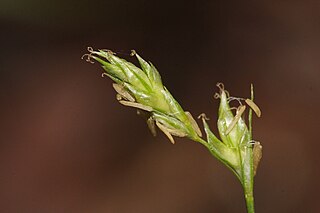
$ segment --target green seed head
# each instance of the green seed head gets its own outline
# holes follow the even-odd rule
[[[100,63],[105,72],[104,74],[111,78],[116,84],[112,85],[118,94],[117,98],[121,104],[137,108],[146,111],[151,112],[152,119],[154,119],[156,124],[169,138],[173,143],[174,141],[171,135],[182,137],[186,136],[192,139],[196,139],[201,137],[201,133],[191,114],[190,113],[186,113],[163,84],[159,73],[153,64],[147,62],[134,51],[133,50],[131,56],[136,56],[141,68],[123,59],[118,57],[111,50],[101,50],[95,51],[91,48],[88,48],[89,54],[86,54],[87,60],[93,63],[92,59]]]

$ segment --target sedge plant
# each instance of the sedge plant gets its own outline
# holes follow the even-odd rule
[[[147,62],[134,51],[130,54],[136,57],[140,65],[140,68],[122,58],[118,57],[110,50],[95,50],[88,48],[89,53],[84,55],[87,61],[92,63],[96,62],[100,63],[104,71],[102,75],[107,76],[114,81],[113,86],[117,94],[116,98],[122,105],[135,108],[140,112],[147,113],[147,124],[153,135],[156,135],[156,128],[162,131],[168,138],[171,143],[176,143],[173,136],[180,137],[186,137],[204,146],[216,158],[232,171],[242,185],[248,213],[254,213],[254,200],[253,191],[254,177],[256,173],[259,162],[262,156],[262,147],[260,143],[252,139],[252,111],[260,118],[261,112],[258,106],[254,102],[254,98],[253,85],[251,85],[251,98],[239,98],[230,96],[224,87],[222,83],[218,83],[219,93],[215,93],[215,97],[220,99],[218,114],[217,128],[219,133],[219,138],[211,131],[206,120],[208,119],[204,113],[198,116],[202,121],[206,137],[204,137],[197,123],[190,112],[184,111],[180,104],[177,102],[167,88],[163,85],[160,74],[151,62]],[[230,101],[235,101],[238,107],[230,107]],[[244,112],[249,108],[248,118],[244,119]]]

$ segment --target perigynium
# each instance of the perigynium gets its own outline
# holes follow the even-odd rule
[[[223,83],[218,83],[219,93],[215,93],[215,97],[220,99],[217,125],[220,139],[214,135],[206,122],[207,118],[204,113],[197,117],[202,120],[206,137],[206,141],[202,136],[200,128],[190,112],[184,111],[183,109],[163,84],[159,73],[155,67],[151,62],[147,62],[134,51],[130,55],[136,56],[141,68],[123,59],[118,57],[110,50],[95,50],[88,48],[89,53],[84,55],[87,61],[93,63],[95,61],[99,62],[104,70],[103,74],[109,77],[114,81],[113,86],[117,94],[116,99],[123,105],[136,108],[139,112],[143,111],[148,113],[147,123],[152,133],[156,134],[155,126],[164,133],[173,144],[175,143],[173,136],[186,137],[205,146],[210,152],[214,156],[229,168],[237,177],[243,186],[248,213],[254,213],[253,182],[259,162],[262,156],[262,147],[259,142],[252,140],[252,110],[258,117],[262,116],[259,107],[253,102],[253,86],[251,85],[251,98],[238,98],[230,96],[224,88]],[[243,116],[247,108],[249,108],[248,119],[248,127]],[[235,100],[238,106],[232,109],[228,103]]]

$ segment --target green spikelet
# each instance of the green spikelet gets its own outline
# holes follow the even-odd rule
[[[92,60],[99,62],[104,70],[106,75],[112,79],[117,84],[113,86],[118,94],[118,99],[121,104],[150,112],[150,115],[160,130],[164,132],[173,144],[174,143],[173,136],[184,137],[188,137],[194,140],[198,140],[201,136],[201,132],[190,113],[186,113],[163,84],[162,83],[161,77],[155,66],[147,62],[134,51],[133,50],[131,56],[136,56],[141,68],[136,67],[135,65],[125,60],[118,57],[110,50],[101,50],[95,51],[91,48],[88,49],[90,53],[86,55],[88,60]]]

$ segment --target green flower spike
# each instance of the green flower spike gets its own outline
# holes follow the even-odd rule
[[[188,137],[193,140],[199,141],[202,134],[197,124],[189,112],[185,112],[182,108],[169,92],[163,85],[160,75],[156,68],[149,62],[144,61],[135,51],[132,51],[131,55],[136,57],[138,60],[142,69],[127,61],[118,57],[110,50],[101,50],[95,51],[91,48],[88,48],[89,54],[86,54],[88,61],[92,62],[91,59],[93,59],[101,64],[105,72],[102,74],[108,76],[116,83],[112,85],[118,94],[117,99],[121,104],[149,112],[150,116],[148,120],[148,126],[151,126],[154,121],[156,125],[174,144],[174,140],[172,136],[184,137]],[[154,129],[150,130],[154,133]]]
[[[219,83],[216,85],[220,88],[220,93],[215,95],[216,98],[220,98],[219,115],[217,124],[219,133],[221,140],[218,139],[210,130],[206,121],[202,116],[205,131],[207,135],[207,139],[211,153],[233,171],[240,181],[244,189],[248,212],[254,212],[253,184],[254,176],[256,173],[257,168],[262,156],[262,147],[259,142],[252,140],[252,132],[251,128],[252,114],[252,109],[260,118],[261,112],[257,105],[253,101],[253,86],[251,86],[251,99],[247,99],[231,97],[228,97],[228,92],[224,90],[223,84]],[[242,117],[247,106],[242,103],[243,102],[249,106],[249,129]],[[239,105],[236,109],[235,116],[230,107],[229,102],[234,100],[238,101]]]
[[[103,76],[105,75],[111,78],[114,82],[113,87],[117,93],[117,100],[123,105],[136,108],[138,112],[145,111],[148,115],[147,124],[153,135],[156,134],[155,125],[174,143],[173,136],[183,137],[187,137],[194,141],[198,142],[205,146],[210,152],[214,156],[229,168],[237,177],[243,186],[248,213],[254,213],[253,184],[253,180],[260,160],[262,156],[262,147],[259,142],[252,140],[252,109],[259,118],[262,112],[257,105],[253,102],[253,87],[251,84],[251,98],[249,99],[230,97],[228,92],[224,88],[223,84],[219,83],[217,85],[220,91],[215,97],[220,99],[219,113],[217,125],[219,134],[221,140],[213,134],[206,122],[207,118],[205,114],[201,114],[198,118],[202,119],[207,140],[202,139],[202,134],[199,127],[191,114],[183,109],[163,84],[159,73],[152,63],[145,61],[133,50],[131,56],[136,56],[141,68],[136,67],[135,65],[125,60],[118,57],[110,50],[101,50],[95,51],[91,48],[88,48],[89,53],[84,55],[87,61],[93,63],[93,60],[99,62],[104,70]],[[233,114],[234,109],[230,107],[229,102],[234,100],[240,103]],[[248,119],[249,125],[247,126],[243,117],[247,108],[249,108],[249,114]]]

